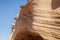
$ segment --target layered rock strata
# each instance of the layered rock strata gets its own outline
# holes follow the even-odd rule
[[[12,36],[10,37],[11,39],[10,40],[29,40],[28,38],[30,38],[30,40],[60,40],[60,0],[28,0],[28,3],[25,5],[24,6],[21,6],[21,10],[20,10],[20,13],[18,14],[18,17],[14,19],[16,19],[16,22],[15,25],[13,25],[14,27],[13,28]],[[27,35],[33,35],[31,37],[27,37]],[[24,39],[24,37],[27,39]],[[37,36],[35,36],[36,34]],[[25,33],[25,36],[24,36]],[[35,39],[35,38],[37,38]],[[32,38],[31,37],[32,37]],[[21,39],[22,38],[22,39]]]

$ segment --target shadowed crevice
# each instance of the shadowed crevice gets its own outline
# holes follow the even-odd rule
[[[18,33],[14,39],[15,40],[45,40],[41,37],[43,36],[41,36],[37,33],[33,32],[28,31],[30,30],[26,30],[23,32]]]
[[[53,10],[58,9],[56,8],[60,7],[60,0],[52,0],[51,6]]]

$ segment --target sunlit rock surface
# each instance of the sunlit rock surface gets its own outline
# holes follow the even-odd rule
[[[21,8],[20,12],[17,17],[17,18],[14,19],[16,20],[15,25],[14,23],[12,30],[13,28],[13,30],[9,38],[9,40],[60,40],[60,0],[28,0],[28,3],[26,5],[22,5]]]

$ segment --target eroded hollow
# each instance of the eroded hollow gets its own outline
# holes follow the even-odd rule
[[[29,31],[28,29],[23,29],[25,28],[22,29],[21,27],[22,31],[21,29],[20,32],[16,34],[16,38],[15,36],[14,40],[45,40],[42,38],[43,37],[38,34],[39,33]]]

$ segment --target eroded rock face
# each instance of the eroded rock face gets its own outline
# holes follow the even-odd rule
[[[44,39],[51,40],[60,40],[60,11],[59,13],[60,9],[60,0],[37,0],[39,1],[35,0],[31,3],[34,3],[36,5],[33,5],[33,16],[34,14],[33,19],[34,19],[32,23],[33,25],[33,29],[35,29],[37,33],[39,33]]]
[[[15,38],[13,39],[16,40],[45,40],[39,35],[37,34],[39,33],[31,32],[27,27],[26,29],[23,25],[21,28],[20,26],[20,31],[17,33]]]
[[[13,28],[13,30],[12,35],[10,40],[60,40],[60,0],[37,0],[39,1],[35,0],[29,0],[27,4],[23,6],[21,6],[21,10],[19,14],[18,15],[17,19],[16,17],[16,22]]]

